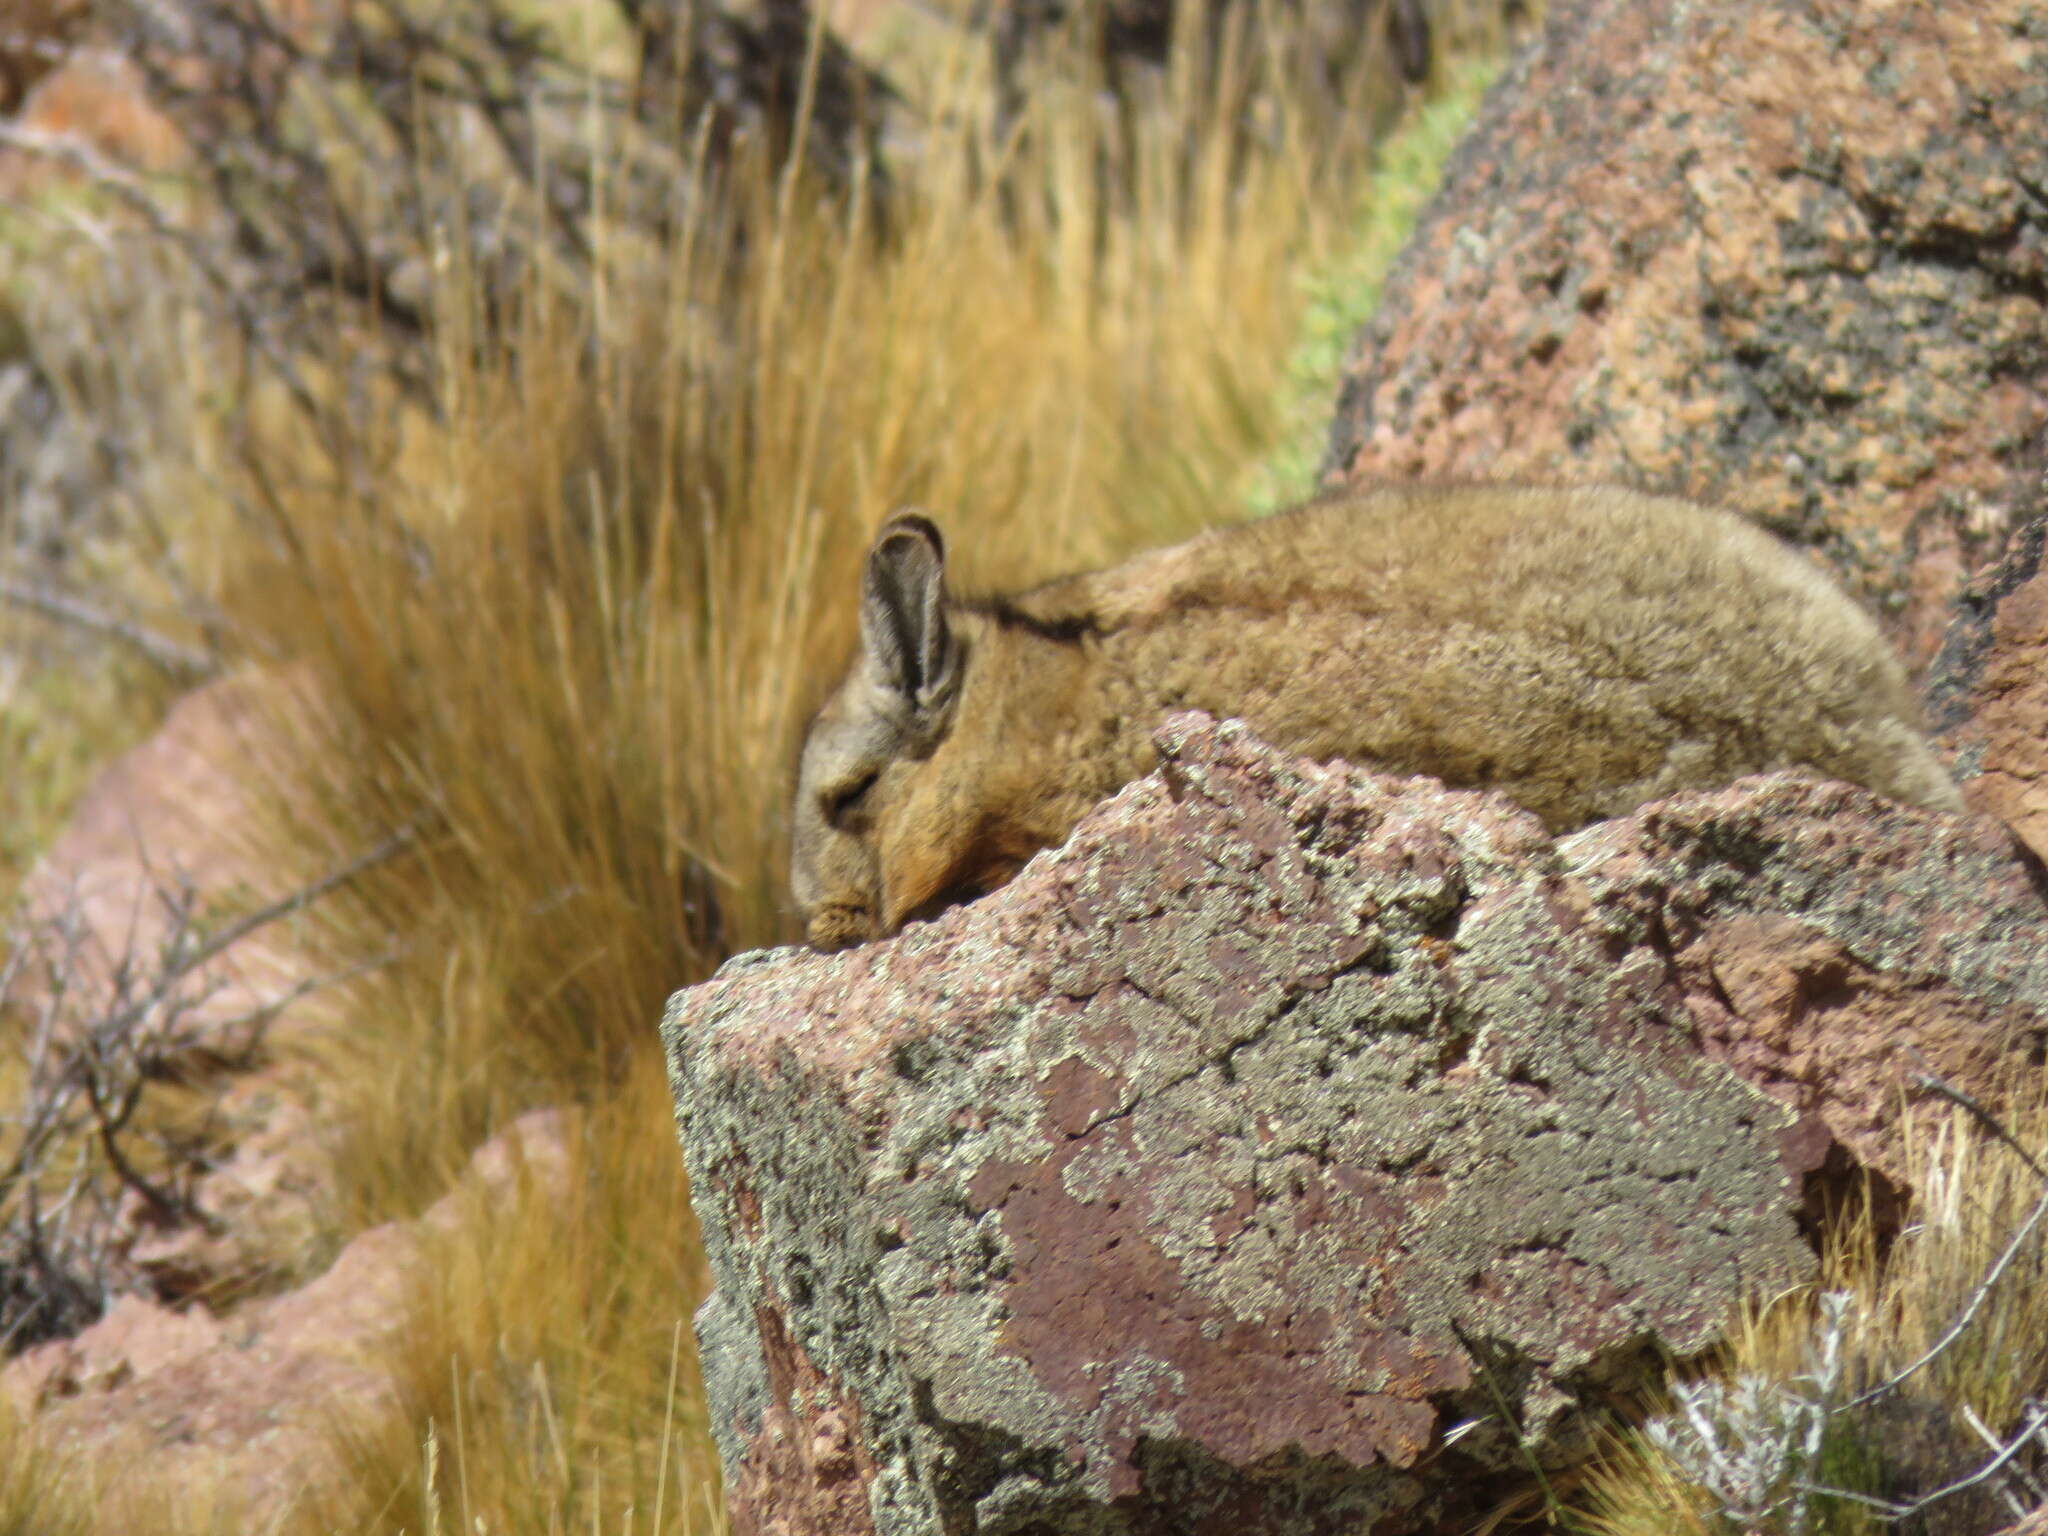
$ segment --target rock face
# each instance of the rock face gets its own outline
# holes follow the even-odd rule
[[[1889,1127],[1911,1040],[1955,1080],[1981,1087],[2041,1034],[2048,979],[2048,913],[1997,827],[1898,809],[1859,790],[1782,774],[1667,803],[1557,843],[1505,799],[1284,759],[1237,726],[1179,716],[1162,731],[1163,768],[1120,793],[1001,892],[886,942],[830,958],[787,950],[745,957],[672,1001],[664,1027],[686,1157],[718,1291],[697,1320],[737,1533],[1420,1533],[1480,1513],[1524,1480],[1529,1456],[1554,1465],[1580,1453],[1606,1393],[1638,1381],[1657,1350],[1700,1350],[1743,1295],[1813,1273],[1798,1217],[1822,1170],[1851,1156],[1892,1167]]]
[[[2035,501],[2036,515],[2016,532],[2001,561],[1972,579],[1930,674],[1928,698],[1931,721],[1954,756],[1960,785],[1969,804],[2006,822],[2036,855],[2048,860],[2048,573],[2042,570],[2043,545],[2048,545],[2048,486]]]
[[[250,850],[250,828],[266,816],[265,774],[282,752],[279,721],[289,717],[302,674],[247,671],[199,687],[175,702],[158,730],[101,769],[80,797],[67,824],[22,883],[19,918],[31,927],[73,935],[64,955],[68,1006],[85,1013],[108,1004],[119,974],[146,963],[174,936],[178,900],[186,895],[216,923],[237,897],[248,907],[279,898],[293,889],[293,873],[265,863]],[[305,959],[280,949],[275,931],[234,946],[193,975],[180,992],[202,1032],[280,1000],[307,974]]]
[[[1389,281],[1380,311],[1359,339],[1332,431],[1325,472],[1338,480],[1431,475],[1618,481],[1737,505],[1820,543],[1866,592],[1898,608],[1898,635],[1916,664],[1933,653],[1961,578],[2029,483],[2048,409],[2048,40],[2038,0],[1901,0],[1868,6],[1849,0],[1557,0],[1543,38],[1502,79]]]
[[[0,21],[0,117],[16,112],[34,84],[63,61],[69,39],[77,30],[85,9],[83,0],[12,0],[5,19]]]

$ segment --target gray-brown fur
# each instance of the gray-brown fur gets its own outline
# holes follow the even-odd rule
[[[1152,729],[1162,714],[1185,707],[1243,719],[1274,744],[1305,755],[1504,790],[1559,832],[1625,812],[1650,799],[1776,768],[1805,767],[1922,807],[1959,810],[1959,795],[1923,738],[1905,675],[1870,619],[1818,570],[1763,531],[1727,512],[1611,488],[1423,487],[1381,489],[1320,501],[1007,598],[967,602],[945,591],[940,535],[924,518],[897,518],[877,535],[864,575],[861,652],[805,741],[793,822],[793,883],[813,944],[832,948],[895,931],[906,920],[1005,881],[1035,850],[1056,844],[1092,804],[1153,766]]]

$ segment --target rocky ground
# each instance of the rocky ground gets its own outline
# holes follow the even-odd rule
[[[537,1111],[479,1150],[455,1189],[416,1220],[376,1226],[329,1255],[319,1248],[340,1207],[332,1176],[333,1105],[305,1048],[325,1029],[345,1026],[329,993],[305,989],[323,970],[283,919],[254,930],[206,960],[141,990],[170,948],[295,892],[291,872],[253,861],[235,835],[271,814],[265,769],[291,676],[253,672],[210,685],[181,700],[155,734],[102,771],[22,888],[21,917],[51,942],[17,978],[13,1006],[44,1022],[39,1045],[60,1058],[144,996],[150,1003],[120,1035],[154,1043],[156,1072],[199,1086],[211,1099],[211,1154],[169,1210],[128,1191],[115,1229],[99,1235],[100,1278],[117,1296],[104,1317],[81,1332],[30,1347],[0,1368],[0,1397],[111,1478],[103,1514],[111,1531],[137,1514],[130,1496],[212,1502],[265,1529],[344,1475],[337,1421],[371,1422],[390,1409],[391,1380],[377,1359],[406,1338],[439,1233],[453,1228],[472,1201],[501,1202],[519,1180],[560,1191],[571,1176],[574,1111]]]

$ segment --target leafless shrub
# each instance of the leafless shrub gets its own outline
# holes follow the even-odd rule
[[[48,584],[14,578],[0,572],[0,603],[21,607],[94,634],[100,635],[134,649],[169,675],[183,681],[201,680],[217,671],[219,661],[211,652],[157,633],[142,624],[65,593]]]
[[[158,909],[154,938],[140,940],[136,923],[122,952],[109,958],[75,902],[12,935],[0,973],[0,1019],[22,1027],[25,1070],[18,1101],[0,1115],[0,1349],[13,1350],[74,1333],[98,1318],[116,1295],[154,1289],[127,1254],[139,1227],[196,1226],[214,1234],[218,1222],[194,1195],[197,1183],[216,1161],[219,1137],[210,1112],[195,1125],[177,1126],[145,1112],[153,1087],[247,1069],[259,1059],[270,1023],[309,993],[345,977],[314,975],[233,1011],[217,1008],[226,981],[217,963],[235,944],[295,913],[405,844],[399,837],[322,879],[223,925],[209,921],[190,882],[167,878],[148,894]]]
[[[1983,1528],[1995,1509],[2018,1521],[2047,1508],[2048,1382],[2021,1375],[2031,1390],[1997,1395],[2011,1407],[1998,1429],[1966,1397],[1954,1395],[1959,1381],[1932,1384],[1953,1355],[1989,1327],[1993,1340],[1973,1346],[2018,1368],[2019,1354],[1996,1341],[2010,1334],[2013,1318],[1997,1316],[2000,1290],[2031,1283],[2017,1273],[2023,1259],[2039,1264],[2048,1209],[2048,1170],[1988,1107],[1924,1068],[1917,1086],[1960,1106],[2031,1174],[2041,1193],[2011,1222],[1926,1345],[1900,1364],[1889,1363],[1876,1340],[1886,1331],[1868,1301],[1843,1290],[1824,1296],[1803,1347],[1805,1369],[1788,1379],[1750,1370],[1727,1382],[1711,1378],[1673,1386],[1676,1412],[1650,1420],[1645,1434],[1676,1478],[1707,1496],[1718,1528],[1751,1536],[1803,1536],[1808,1531],[1886,1527],[1925,1532]],[[1932,1213],[1907,1236],[1931,1242],[1956,1225],[1952,1190],[1936,1179],[1925,1194]],[[1855,1512],[1848,1526],[1830,1521],[1827,1510]],[[1927,1391],[1907,1396],[1916,1381]]]

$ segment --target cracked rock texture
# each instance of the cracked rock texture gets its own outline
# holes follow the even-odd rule
[[[1931,671],[1928,692],[1929,716],[1953,758],[1958,781],[1968,804],[2007,823],[2035,854],[2048,860],[2048,572],[2042,569],[2043,544],[2048,544],[2048,483],[2035,496],[2032,517],[2014,535],[2002,559],[1973,579],[1960,600],[1948,635]]]
[[[2035,0],[1723,0],[1555,0],[1543,36],[1500,81],[1399,263],[1346,375],[1325,467],[1333,481],[1422,475],[1624,482],[1731,504],[1824,547],[1856,585],[1892,610],[1896,634],[1916,666],[1933,654],[1963,575],[1993,545],[2030,481],[2048,408],[2048,12]]]
[[[672,1001],[664,1024],[683,1144],[718,1290],[697,1320],[736,1533],[1390,1535],[1439,1530],[1523,1489],[1530,1455],[1554,1466],[1579,1455],[1613,1393],[1710,1342],[1740,1296],[1805,1280],[1815,1267],[1799,1221],[1825,1176],[1859,1160],[1898,1173],[1891,1129],[1911,1042],[1956,1081],[1984,1091],[2039,1042],[2048,990],[2048,914],[2001,828],[1901,809],[1849,787],[1783,774],[1665,803],[1558,842],[1504,798],[1286,759],[1233,723],[1180,715],[1161,729],[1162,768],[1118,794],[1002,891],[889,941],[831,957],[790,950],[747,955]]]

